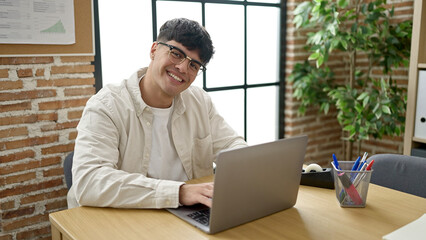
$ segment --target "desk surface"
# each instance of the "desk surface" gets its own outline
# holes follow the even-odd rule
[[[297,202],[294,207],[254,221],[213,235],[206,234],[162,209],[157,210],[121,209],[82,207],[66,210],[50,214],[50,219],[52,226],[52,239],[77,239],[81,240],[104,239],[239,239],[380,239],[385,235],[421,217],[426,211],[426,199],[379,186],[371,183],[367,197],[367,204],[365,208],[341,208],[335,196],[335,190],[325,189],[306,186],[300,186]],[[209,177],[197,181],[207,181],[213,178]]]

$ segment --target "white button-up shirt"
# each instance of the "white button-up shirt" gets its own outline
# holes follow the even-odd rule
[[[153,114],[142,99],[139,84],[140,79],[146,73],[146,68],[140,70],[122,82],[120,86],[108,85],[91,98],[87,103],[80,121],[77,127],[78,135],[75,144],[72,173],[73,177],[73,184],[68,194],[68,207],[91,206],[131,208],[164,208],[177,207],[179,203],[179,187],[184,183],[165,179],[156,179],[147,177],[151,151]],[[202,177],[213,173],[212,165],[218,152],[224,149],[242,147],[247,146],[246,142],[231,128],[217,112],[207,93],[198,87],[192,86],[175,97],[171,123],[171,134],[173,142],[186,174],[189,179]]]

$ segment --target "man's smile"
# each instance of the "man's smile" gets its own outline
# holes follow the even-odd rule
[[[166,73],[174,79],[180,82],[181,82],[184,80],[174,74],[170,72],[166,71],[168,72]]]

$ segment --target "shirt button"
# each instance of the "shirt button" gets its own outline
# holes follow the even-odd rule
[[[147,125],[150,126],[152,124],[149,122],[147,122]]]

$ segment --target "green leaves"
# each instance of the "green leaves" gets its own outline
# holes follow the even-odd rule
[[[310,65],[308,61],[303,62],[305,63],[299,64],[301,63],[296,64],[294,69],[292,73],[288,79],[289,82],[293,83],[294,93],[293,91],[293,96],[302,102],[298,110],[299,114],[304,114],[307,107],[313,105],[320,106],[320,110],[328,113],[330,106],[329,98],[328,98],[326,89],[333,85],[332,81],[333,75],[328,68],[317,68]]]
[[[335,104],[338,111],[338,120],[344,131],[349,131],[349,137],[346,139],[352,141],[367,139],[371,136],[380,138],[384,135],[397,135],[401,133],[403,128],[403,120],[404,112],[401,106],[405,105],[405,100],[403,92],[391,87],[385,80],[375,80],[371,79],[372,85],[362,90],[352,88],[348,85],[344,87],[338,87],[329,91],[328,95]],[[381,86],[380,91],[374,86]]]
[[[297,6],[294,12],[295,17],[293,21],[293,22],[296,26],[296,28],[300,28],[302,26],[306,26],[304,25],[308,24],[309,12],[311,12],[313,6],[311,2],[303,2]]]
[[[394,8],[389,9],[385,0],[357,1],[355,6],[348,0],[313,0],[300,3],[294,11],[295,16],[293,21],[297,28],[308,29],[313,32],[308,33],[306,46],[309,52],[308,61],[296,65],[289,79],[293,84],[294,91],[293,95],[301,102],[299,113],[303,115],[308,107],[317,106],[321,112],[328,113],[333,106],[337,109],[337,118],[343,130],[349,133],[346,141],[359,141],[371,137],[380,138],[384,135],[400,135],[404,130],[406,94],[404,89],[397,86],[392,78],[392,71],[401,66],[408,66],[409,62],[412,21],[393,23],[390,19],[394,14]],[[328,58],[335,50],[347,53],[347,58],[352,60],[347,63],[351,71],[347,73],[349,81],[343,83],[334,79],[334,74],[327,66]],[[368,71],[355,65],[357,51],[368,56]],[[382,68],[384,76],[382,79],[374,79],[369,76],[373,68]]]

